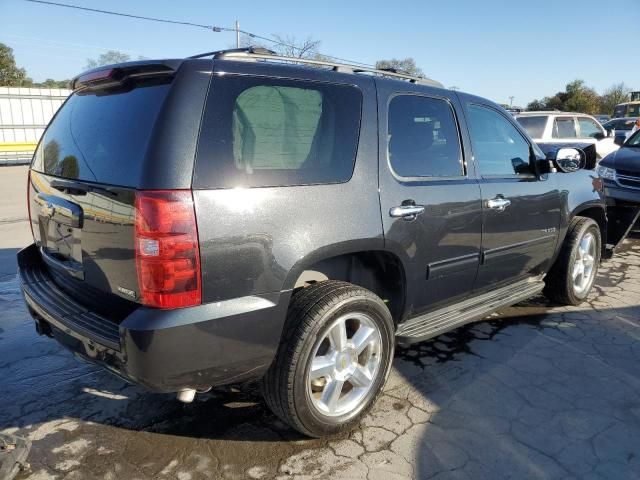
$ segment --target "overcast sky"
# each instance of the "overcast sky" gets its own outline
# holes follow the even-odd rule
[[[322,42],[320,50],[324,53],[368,63],[387,57],[413,57],[427,75],[445,84],[504,103],[513,95],[515,105],[523,105],[535,98],[553,94],[573,79],[580,78],[600,92],[620,80],[640,91],[640,0],[605,2],[601,0],[523,0],[375,1],[229,1],[109,0],[59,0],[66,3],[141,15],[229,27],[238,19],[242,29],[268,36],[272,34],[290,35],[303,38],[309,35]],[[134,57],[179,57],[232,46],[235,40],[234,33],[217,33],[192,27],[154,23],[13,0],[0,0],[0,41],[13,47],[17,62],[35,80],[70,78],[84,69],[87,59],[111,49],[123,51]]]

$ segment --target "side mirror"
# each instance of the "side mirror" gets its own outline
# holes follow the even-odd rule
[[[605,138],[606,138],[605,134],[601,132],[596,132],[598,133],[593,134],[593,138],[594,138],[599,141],[604,139]]]
[[[561,148],[556,152],[554,160],[555,164],[560,171],[566,173],[573,173],[585,167],[586,163],[585,154],[580,150],[573,148]]]

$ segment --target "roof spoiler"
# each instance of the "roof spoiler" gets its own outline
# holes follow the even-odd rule
[[[85,72],[74,78],[71,82],[71,88],[75,91],[87,88],[107,88],[120,85],[129,79],[168,75],[174,74],[181,61],[151,62],[139,61],[141,62],[129,62],[121,64],[102,66]]]

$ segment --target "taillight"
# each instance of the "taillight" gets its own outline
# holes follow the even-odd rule
[[[27,189],[27,208],[28,212],[29,224],[31,229],[32,237],[35,241],[35,237],[33,227],[31,211],[31,203],[30,199],[31,191],[31,171],[29,168],[28,172]]]
[[[169,309],[197,305],[201,303],[201,277],[198,238],[193,198],[189,190],[164,190],[162,191],[136,191],[135,206],[136,214],[135,227],[136,263],[141,302],[148,306]]]

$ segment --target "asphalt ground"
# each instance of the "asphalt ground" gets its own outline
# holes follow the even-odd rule
[[[19,292],[14,254],[31,240],[25,210],[26,168],[2,167],[0,175],[0,432],[17,434],[33,440],[29,469],[19,474],[18,479],[174,479],[245,478],[490,479],[640,479],[640,239],[629,238],[617,255],[602,266],[590,301],[576,308],[557,307],[541,297],[502,311],[485,320],[396,353],[393,371],[382,397],[357,430],[337,438],[310,441],[285,426],[266,409],[255,385],[227,388],[198,396],[192,405],[179,404],[173,396],[148,393],[72,356],[53,340],[37,336]]]

